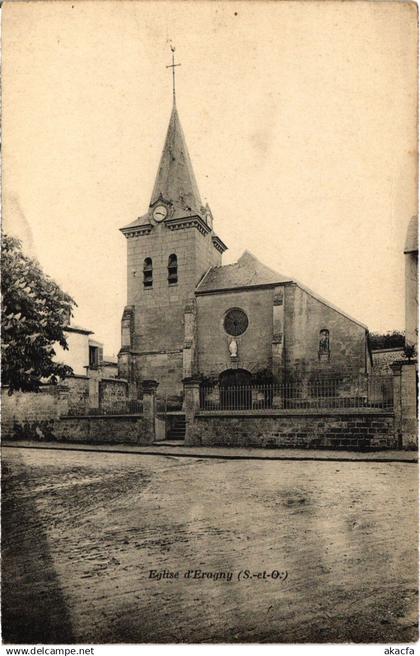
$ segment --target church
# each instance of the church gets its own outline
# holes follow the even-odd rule
[[[372,365],[367,327],[313,292],[300,282],[271,269],[246,250],[235,264],[222,265],[222,257],[227,248],[216,227],[210,207],[202,203],[173,94],[174,101],[164,145],[149,205],[144,214],[121,230],[127,241],[127,304],[123,312],[121,330],[121,348],[118,356],[120,377],[129,380],[134,391],[145,379],[159,382],[159,394],[182,400],[184,379],[194,378],[206,383],[226,385],[249,385],[255,382],[285,383],[290,381],[340,379],[368,374]]]

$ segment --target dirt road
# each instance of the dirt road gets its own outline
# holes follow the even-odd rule
[[[7,642],[293,642],[409,642],[417,639],[417,468],[416,464],[361,462],[288,462],[213,460],[152,456],[9,449],[3,450],[3,640]],[[150,569],[164,574],[162,578],[150,578]],[[201,570],[197,578],[185,575],[189,570]],[[283,578],[270,577],[277,570]]]

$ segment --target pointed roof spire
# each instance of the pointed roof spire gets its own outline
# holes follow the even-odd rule
[[[185,139],[175,104],[174,104],[171,115],[164,146],[150,202],[151,206],[160,198],[169,202],[173,205],[176,214],[184,212],[184,216],[193,212],[200,213],[202,204]]]
[[[202,203],[176,106],[175,85],[175,67],[182,64],[176,64],[174,56],[175,48],[171,45],[172,57],[172,64],[166,68],[172,68],[173,84],[173,105],[164,145],[150,201],[148,212],[126,226],[122,230],[144,226],[150,226],[150,219],[153,207],[160,201],[166,203],[170,206],[169,217],[175,219],[198,216],[206,223],[208,223],[206,216],[208,211]]]

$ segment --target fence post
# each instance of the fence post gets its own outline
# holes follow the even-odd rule
[[[193,434],[195,417],[200,408],[200,380],[190,377],[183,379],[184,391],[184,401],[186,424],[185,445],[193,444]]]
[[[69,399],[70,391],[68,387],[63,384],[59,384],[57,387],[57,418],[60,419],[60,417],[68,415],[69,411]]]
[[[393,395],[394,417],[394,428],[395,436],[398,442],[398,446],[400,449],[402,445],[401,443],[402,439],[401,426],[402,415],[401,410],[401,361],[396,361],[391,364],[391,368],[393,373]]]
[[[88,406],[90,410],[99,410],[99,381],[98,372],[93,369],[87,369],[88,381]]]
[[[395,429],[399,442],[399,446],[405,449],[416,448],[418,443],[417,436],[417,407],[416,362],[402,361],[396,361],[391,365],[393,372],[393,378]]]
[[[416,362],[407,361],[402,363],[401,372],[401,408],[402,420],[401,424],[402,432],[402,447],[406,449],[416,448],[418,443],[417,436],[417,390],[416,379],[417,375],[416,368]]]
[[[146,430],[145,433],[145,440],[149,443],[153,443],[155,439],[156,398],[156,390],[159,384],[156,380],[142,380],[143,396],[143,416]]]

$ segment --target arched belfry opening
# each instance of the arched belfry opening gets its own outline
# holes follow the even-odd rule
[[[178,280],[178,268],[177,257],[175,254],[171,254],[168,259],[168,283],[169,285],[173,285],[177,284]]]
[[[152,260],[150,257],[146,257],[144,261],[143,268],[143,284],[145,288],[151,288],[153,285],[153,265]]]

